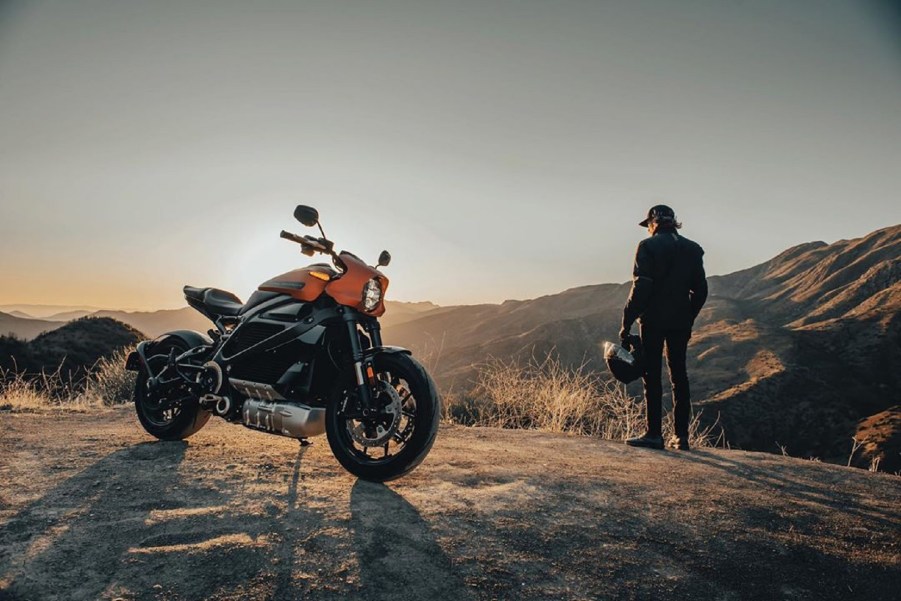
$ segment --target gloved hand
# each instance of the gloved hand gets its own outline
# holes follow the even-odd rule
[[[620,340],[624,342],[631,334],[630,332],[631,328],[631,324],[624,324],[621,329],[619,333]]]

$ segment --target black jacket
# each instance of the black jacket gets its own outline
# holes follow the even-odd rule
[[[633,282],[629,298],[624,308],[623,325],[627,330],[637,318],[643,325],[666,329],[690,329],[707,298],[708,290],[702,257],[704,252],[700,245],[677,234],[675,229],[670,228],[657,231],[638,245],[633,272]]]

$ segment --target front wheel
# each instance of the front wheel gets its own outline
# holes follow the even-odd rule
[[[364,416],[356,394],[356,386],[348,382],[329,404],[326,414],[326,433],[332,452],[345,469],[364,480],[383,482],[401,477],[419,465],[431,449],[437,435],[441,410],[440,401],[434,383],[424,368],[410,356],[403,354],[378,354],[373,361],[377,391],[374,397],[375,409]]]

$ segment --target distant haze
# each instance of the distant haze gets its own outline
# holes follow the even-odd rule
[[[675,208],[687,235],[704,245],[709,273],[724,273],[759,263],[795,243],[856,237],[901,222],[901,41],[897,7],[874,1],[513,1],[171,2],[75,0],[64,2],[1,2],[0,12],[0,304],[86,305],[151,309],[180,306],[182,284],[219,286],[246,297],[261,280],[306,262],[295,246],[278,238],[281,228],[307,233],[290,217],[295,203],[319,208],[326,231],[339,245],[374,262],[382,247],[392,251],[390,298],[453,304],[535,297],[578,285],[629,280],[632,252],[645,233],[637,225],[649,206],[663,201]]]

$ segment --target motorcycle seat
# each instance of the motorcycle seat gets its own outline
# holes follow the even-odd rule
[[[244,304],[237,296],[230,292],[214,288],[201,288],[189,286],[185,286],[183,290],[187,299],[201,303],[210,313],[221,316],[234,316],[238,315]]]

